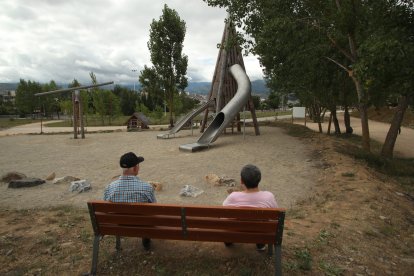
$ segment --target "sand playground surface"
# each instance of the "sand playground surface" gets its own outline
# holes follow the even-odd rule
[[[260,126],[261,136],[254,136],[254,128],[246,128],[246,134],[222,134],[210,149],[193,153],[179,151],[179,145],[195,142],[200,134],[195,129],[193,136],[190,130],[180,131],[173,139],[156,139],[157,131],[98,133],[88,133],[85,139],[73,139],[73,134],[39,135],[23,135],[0,137],[1,154],[0,163],[0,175],[13,171],[22,173],[29,177],[45,179],[48,175],[55,173],[56,177],[72,176],[90,181],[92,189],[88,192],[78,193],[69,191],[70,183],[53,184],[53,180],[36,187],[12,189],[5,183],[0,183],[0,205],[7,208],[22,209],[63,205],[71,205],[85,208],[88,199],[101,199],[105,188],[121,171],[119,167],[119,158],[124,152],[132,151],[146,158],[140,167],[140,177],[145,181],[161,182],[163,190],[155,192],[159,203],[214,205],[221,205],[228,193],[229,187],[212,185],[204,179],[209,173],[224,177],[234,178],[239,186],[240,170],[243,165],[250,163],[257,165],[262,171],[261,189],[273,192],[280,207],[289,208],[298,201],[309,195],[317,180],[321,170],[315,169],[320,161],[312,159],[313,149],[302,140],[286,135],[281,128]],[[205,191],[196,198],[179,196],[184,185],[191,185]]]

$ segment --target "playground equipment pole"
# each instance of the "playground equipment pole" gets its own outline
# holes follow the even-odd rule
[[[84,86],[75,87],[57,90],[39,93],[36,93],[35,96],[42,96],[51,94],[60,93],[71,91],[72,91],[73,116],[74,139],[78,139],[78,125],[81,129],[81,138],[83,139],[85,138],[83,118],[83,111],[81,102],[80,91],[81,89],[85,89],[97,87],[111,84],[115,83],[112,80],[111,82],[107,82],[103,83]]]

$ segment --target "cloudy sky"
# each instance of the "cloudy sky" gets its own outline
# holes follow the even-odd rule
[[[221,40],[226,14],[225,10],[208,6],[201,0],[48,0],[0,0],[0,82],[17,82],[21,79],[43,82],[54,80],[59,83],[69,83],[75,78],[83,84],[90,84],[89,72],[94,71],[99,82],[113,81],[117,83],[131,83],[137,79],[137,75],[144,65],[151,65],[149,51],[147,47],[150,25],[153,19],[159,20],[164,3],[175,10],[186,23],[187,29],[183,52],[189,57],[187,74],[191,81],[211,81],[218,52],[216,46]],[[251,80],[259,79],[263,76],[256,57],[245,57],[246,70]],[[131,71],[137,69],[137,74]]]

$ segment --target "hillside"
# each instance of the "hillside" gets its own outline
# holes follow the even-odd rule
[[[201,94],[205,94],[206,95],[210,92],[211,82],[191,82],[193,83],[189,83],[189,85],[186,90],[187,91],[191,93]],[[269,93],[269,89],[267,88],[264,80],[254,80],[256,81],[251,81],[252,90],[252,94],[257,95],[259,95],[266,98]]]
[[[18,83],[0,83],[0,91],[3,91],[16,90],[16,89],[18,85]]]
[[[193,94],[199,94],[206,95],[210,92],[211,82],[190,82],[188,86],[185,90]],[[251,82],[252,88],[252,94],[261,96],[266,98],[269,92],[264,80],[256,80]],[[0,91],[16,90],[18,83],[0,83]],[[121,84],[121,86],[126,87],[132,90],[134,89],[134,83],[128,83],[126,84]],[[140,91],[141,86],[139,83],[135,85],[135,89]],[[62,87],[68,87],[68,84],[58,84]]]

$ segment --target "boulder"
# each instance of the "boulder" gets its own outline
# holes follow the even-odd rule
[[[211,173],[205,176],[205,180],[210,184],[216,186],[220,186],[220,177],[218,175]]]
[[[49,174],[45,179],[45,180],[50,181],[54,179],[55,179],[56,175],[54,171],[53,173]]]
[[[47,181],[37,178],[22,178],[24,179],[13,180],[9,182],[8,188],[21,188],[37,186],[42,184],[46,182]]]
[[[77,181],[81,179],[71,176],[63,176],[65,177],[57,178],[53,181],[53,184],[57,184],[68,183],[73,181]]]
[[[163,187],[162,183],[153,181],[148,181],[149,184],[152,185],[155,191],[161,191]]]
[[[196,197],[203,193],[204,191],[196,187],[190,185],[186,185],[181,189],[180,194],[180,196],[189,197]]]
[[[77,192],[79,193],[89,191],[91,188],[91,183],[86,180],[77,180],[79,181],[75,181],[71,182],[70,189],[68,189],[72,192]]]
[[[210,184],[216,186],[236,187],[236,180],[232,178],[230,178],[226,176],[220,176],[211,173],[205,176],[205,180]]]
[[[22,173],[16,172],[8,172],[2,176],[1,181],[7,183],[13,180],[17,180],[27,178],[27,176]]]

